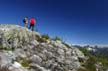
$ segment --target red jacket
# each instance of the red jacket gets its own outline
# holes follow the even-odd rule
[[[33,24],[33,26],[36,22],[37,21],[33,18],[30,19],[30,24]]]

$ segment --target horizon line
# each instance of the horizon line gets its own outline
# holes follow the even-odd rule
[[[83,46],[87,46],[88,45],[94,47],[94,46],[103,47],[108,47],[108,44],[71,44],[74,45]]]

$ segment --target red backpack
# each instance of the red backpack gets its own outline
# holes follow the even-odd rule
[[[34,25],[36,22],[37,21],[33,18],[30,19],[30,24]]]

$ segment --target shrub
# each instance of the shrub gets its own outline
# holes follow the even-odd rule
[[[90,56],[90,52],[85,48],[80,48],[80,49],[84,54],[86,56]]]
[[[39,42],[46,42],[46,40],[45,39],[40,37],[41,36],[36,35],[36,40]]]
[[[78,58],[79,62],[83,63],[84,61],[84,59],[79,57]]]
[[[84,54],[84,55],[89,57],[89,58],[86,62],[84,66],[87,70],[88,71],[96,71],[96,66],[94,65],[98,62],[102,63],[102,65],[103,67],[101,68],[106,67],[108,66],[108,58],[104,56],[104,55],[101,51],[99,54],[95,53],[93,53],[89,51],[85,48],[79,48]],[[95,55],[96,54],[98,55]]]
[[[102,63],[103,66],[108,66],[108,58],[106,57],[101,53],[97,56],[97,61]]]
[[[85,68],[89,71],[96,71],[96,65],[95,67],[96,59],[96,58],[92,56],[93,57],[88,57],[90,58],[86,61]]]
[[[42,35],[42,37],[41,37],[38,35],[36,35],[35,38],[38,42],[46,42],[46,40],[50,38],[48,35]]]
[[[80,48],[80,50],[85,54],[83,55],[90,57],[88,59],[84,64],[85,69],[88,71],[96,71],[96,66],[95,65],[97,61],[96,60],[97,58],[93,55],[85,48]],[[79,71],[84,71],[80,69]],[[79,60],[82,62],[82,59]]]
[[[40,37],[41,36],[37,35],[35,37],[36,40],[40,39]]]
[[[50,38],[48,34],[44,34],[43,33],[42,38],[49,39],[50,39]]]
[[[66,47],[71,48],[71,46],[65,42],[62,42],[62,45],[63,43]]]
[[[51,40],[57,41],[58,40],[62,41],[62,39],[56,36],[56,37]]]

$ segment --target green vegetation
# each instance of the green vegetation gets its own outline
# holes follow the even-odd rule
[[[40,37],[41,36],[37,35],[35,37],[36,40],[40,39]]]
[[[95,67],[96,59],[96,58],[92,56],[91,55],[83,65],[84,69],[80,68],[76,71],[96,71],[96,65]],[[83,62],[82,59],[81,62]]]
[[[58,40],[62,41],[62,39],[56,36],[56,37],[51,40],[57,41]]]
[[[90,56],[90,52],[85,48],[80,48],[80,49],[84,54],[86,56]]]
[[[35,38],[38,42],[45,42],[45,40],[38,35],[36,35]]]
[[[62,42],[62,45],[63,43],[66,47],[71,48],[71,46],[65,42]]]
[[[106,58],[101,52],[97,57],[96,61],[97,59],[97,61],[102,63],[103,66],[108,66],[108,58]]]
[[[15,48],[11,48],[0,46],[0,50],[2,50],[13,51],[14,49]]]
[[[44,34],[43,33],[42,38],[49,39],[50,39],[50,38],[48,34]]]
[[[87,70],[80,68],[76,71],[87,71]]]
[[[79,62],[82,63],[85,61],[83,60],[85,59],[81,58],[78,57]]]
[[[86,62],[85,64],[85,68],[89,71],[96,71],[96,65],[95,67],[96,59],[96,58],[92,56],[90,57],[89,58]]]
[[[50,36],[48,34],[45,34],[41,35],[41,37],[37,35],[36,36],[36,40],[40,42],[46,42],[46,40],[50,39]],[[62,39],[56,36],[55,38],[52,38],[52,40],[57,41],[58,40],[62,41]]]
[[[29,65],[29,61],[25,60],[27,59],[22,59],[21,64],[23,67],[28,67]]]
[[[101,65],[107,67],[108,65],[108,58],[106,57],[101,53],[96,56],[96,55],[89,51],[85,48],[80,48],[80,49],[84,54],[85,56],[89,57],[85,63],[84,64],[84,68],[86,69],[81,69],[81,68],[77,70],[80,71],[96,71],[96,66],[94,65],[98,62],[101,62],[103,64]],[[82,62],[81,58],[80,61],[81,62]]]

